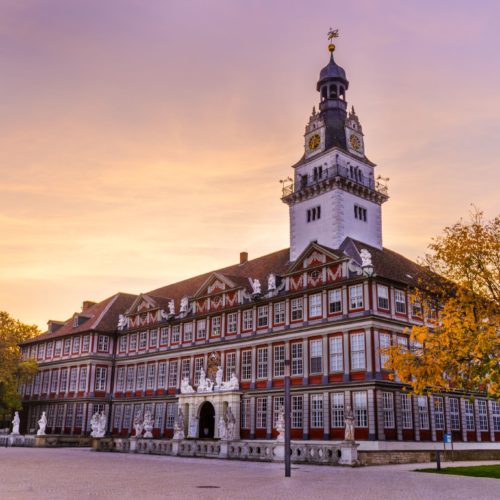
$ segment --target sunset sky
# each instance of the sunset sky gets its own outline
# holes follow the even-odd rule
[[[390,200],[383,207],[384,245],[411,258],[423,255],[431,237],[469,212],[473,203],[490,217],[499,213],[500,77],[500,1],[344,1],[37,0],[0,0],[0,308],[23,321],[45,327],[48,319],[66,319],[80,309],[82,300],[101,300],[118,291],[139,293],[238,261],[240,250],[256,257],[288,246],[288,210],[280,200],[280,180],[291,174],[290,167],[302,155],[304,127],[317,100],[316,84],[320,70],[328,61],[326,34],[330,26],[340,29],[335,61],[345,68],[350,85],[346,100],[354,106],[363,126],[367,156],[378,165],[377,173],[389,177]]]

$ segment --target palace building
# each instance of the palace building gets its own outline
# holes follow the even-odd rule
[[[348,81],[345,70],[336,63],[332,44],[328,64],[321,70],[317,86],[319,107],[313,110],[305,129],[302,159],[292,166],[293,175],[283,183],[282,201],[289,207],[290,247],[252,260],[244,251],[236,264],[138,295],[119,293],[99,303],[87,302],[65,322],[48,321],[48,331],[22,344],[23,356],[37,359],[40,370],[31,384],[22,387],[26,432],[32,432],[42,411],[47,412],[47,433],[89,435],[91,415],[102,410],[108,417],[108,434],[128,436],[134,433],[134,416],[148,412],[154,417],[153,436],[171,438],[178,409],[183,409],[188,437],[219,437],[216,423],[229,406],[237,421],[235,437],[243,439],[275,439],[278,414],[284,402],[285,360],[290,360],[292,438],[298,440],[341,440],[344,436],[344,409],[350,404],[355,416],[355,440],[441,441],[445,432],[451,432],[455,441],[500,441],[500,404],[478,394],[472,402],[459,392],[427,396],[412,395],[383,368],[387,357],[379,349],[395,343],[408,346],[408,327],[434,320],[424,316],[420,303],[411,300],[410,292],[418,286],[421,267],[382,245],[382,204],[388,201],[388,191],[365,152],[363,130],[357,114],[347,104]],[[216,387],[206,387],[205,375]]]

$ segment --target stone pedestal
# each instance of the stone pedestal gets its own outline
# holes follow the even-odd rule
[[[273,461],[277,461],[280,462],[284,461],[285,453],[285,445],[283,441],[277,441],[273,449]]]
[[[179,450],[180,440],[174,439],[172,441],[172,456],[176,456],[179,454]]]
[[[220,442],[220,452],[219,457],[222,458],[229,458],[228,441],[223,440],[221,441]]]
[[[129,450],[131,453],[135,453],[137,448],[137,440],[135,437],[131,437],[129,440],[130,446]]]
[[[358,465],[358,453],[357,449],[360,445],[352,441],[343,441],[340,445],[341,456],[339,460],[339,465],[354,466]]]

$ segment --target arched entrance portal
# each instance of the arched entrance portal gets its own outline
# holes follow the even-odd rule
[[[207,401],[202,404],[200,411],[199,422],[199,438],[207,438],[214,439],[215,417],[215,411],[214,406],[209,402]]]

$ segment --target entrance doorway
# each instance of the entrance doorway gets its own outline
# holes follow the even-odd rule
[[[215,418],[215,410],[213,406],[210,402],[206,401],[203,404],[200,410],[199,425],[199,438],[212,439],[214,438]]]

